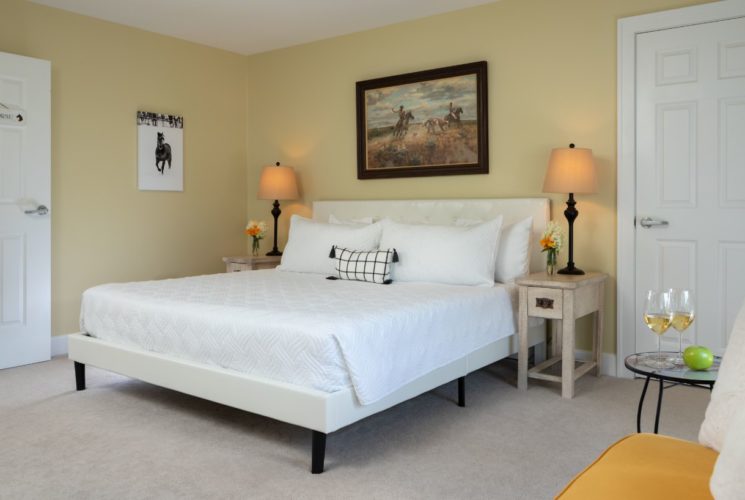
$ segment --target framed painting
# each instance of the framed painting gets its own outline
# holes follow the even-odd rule
[[[143,111],[137,111],[138,144],[138,190],[171,191],[183,191],[183,127],[184,121],[182,116],[172,115]]]
[[[358,179],[475,174],[488,174],[487,62],[478,62],[356,82],[358,162]]]

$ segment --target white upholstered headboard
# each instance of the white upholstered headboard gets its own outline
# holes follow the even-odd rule
[[[533,217],[530,270],[535,271],[545,269],[545,257],[541,253],[538,243],[549,219],[549,200],[545,198],[505,198],[501,199],[454,199],[432,200],[357,200],[335,201],[317,201],[313,203],[313,219],[327,223],[331,214],[340,219],[348,219],[372,216],[376,220],[387,217],[401,222],[414,223],[452,224],[459,218],[473,220],[488,220],[498,215],[503,215],[505,225],[517,222],[529,216]]]

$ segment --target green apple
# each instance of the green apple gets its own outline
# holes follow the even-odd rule
[[[687,366],[693,370],[706,370],[713,365],[714,357],[712,351],[705,346],[691,345],[684,350],[683,357],[684,361]]]

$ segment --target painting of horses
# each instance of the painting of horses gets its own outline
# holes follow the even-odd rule
[[[143,190],[172,191],[183,191],[183,117],[174,115],[142,111],[137,111],[138,142],[138,189]]]
[[[486,61],[466,64],[357,82],[357,111],[358,175],[359,179],[488,173],[487,92]]]

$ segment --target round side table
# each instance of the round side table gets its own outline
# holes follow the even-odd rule
[[[646,378],[644,386],[639,402],[637,413],[637,432],[641,433],[641,417],[643,405],[649,383],[652,378],[659,380],[659,388],[654,429],[654,434],[658,433],[663,394],[664,389],[680,385],[712,389],[716,381],[721,360],[721,356],[715,356],[713,365],[708,370],[698,371],[692,370],[685,366],[677,366],[665,369],[657,369],[646,365],[647,356],[657,354],[656,352],[632,354],[625,359],[625,365],[627,369]],[[678,352],[664,352],[672,357],[677,356]]]

